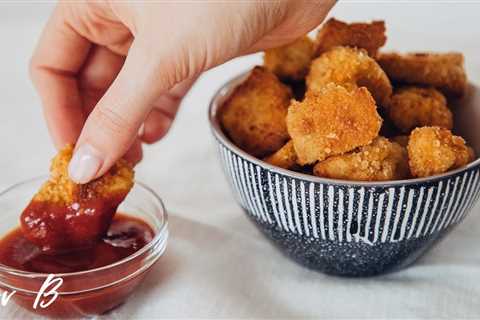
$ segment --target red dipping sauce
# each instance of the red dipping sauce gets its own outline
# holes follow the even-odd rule
[[[155,234],[149,224],[140,219],[117,213],[113,219],[108,231],[96,244],[89,248],[55,255],[47,254],[25,237],[20,228],[13,230],[0,240],[0,264],[19,270],[39,274],[54,274],[63,279],[63,283],[58,289],[59,296],[51,305],[44,309],[39,307],[33,310],[36,295],[46,278],[45,275],[32,278],[14,274],[6,276],[2,273],[2,282],[11,286],[7,290],[11,291],[11,287],[20,288],[11,298],[20,305],[38,314],[54,317],[72,317],[87,316],[105,313],[123,302],[143,278],[149,266],[146,262],[146,258],[151,252],[147,251],[135,256],[134,254],[146,246],[154,238]],[[128,257],[133,258],[122,261]]]
[[[123,201],[124,195],[119,196],[106,199],[102,198],[100,199],[89,195],[87,191],[83,192],[81,186],[79,200],[75,200],[71,205],[61,205],[53,203],[49,201],[40,201],[32,200],[22,213],[20,218],[21,228],[26,239],[33,243],[43,251],[53,254],[57,254],[90,247],[98,242],[108,229],[119,204]]]

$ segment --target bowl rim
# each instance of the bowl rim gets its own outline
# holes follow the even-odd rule
[[[144,191],[146,191],[154,200],[158,208],[158,214],[162,219],[157,218],[160,223],[158,230],[152,240],[139,250],[121,260],[115,262],[104,266],[92,269],[75,272],[65,273],[46,273],[25,271],[10,267],[0,263],[0,273],[21,277],[33,279],[40,278],[47,278],[50,274],[63,279],[91,274],[98,272],[105,271],[121,265],[125,264],[143,254],[157,245],[163,243],[162,253],[165,248],[168,235],[168,215],[164,203],[154,190],[142,182],[135,180],[134,184]],[[0,198],[19,187],[33,182],[45,180],[49,175],[42,175],[18,182],[0,191]],[[78,291],[66,292],[58,293],[62,295],[90,291],[109,286],[114,285],[131,277],[144,269],[142,265],[138,270],[122,278],[99,287],[94,287]],[[30,292],[29,290],[18,288],[19,291]],[[147,260],[150,258],[151,254],[144,258]],[[163,253],[160,254],[155,260]],[[147,264],[149,267],[151,264]]]
[[[219,102],[220,98],[230,95],[232,90],[251,72],[247,71],[233,77],[218,88],[215,92],[210,102],[208,110],[208,117],[211,130],[215,138],[221,142],[227,149],[244,159],[249,161],[265,169],[275,173],[293,178],[304,180],[309,182],[345,186],[380,187],[386,187],[402,185],[408,185],[428,183],[442,180],[479,166],[480,162],[480,157],[465,166],[440,174],[427,177],[397,180],[375,181],[365,181],[345,180],[321,177],[297,172],[275,166],[261,160],[249,154],[238,147],[225,135],[218,120],[218,116],[221,106]],[[479,88],[473,84],[470,84],[476,88]]]

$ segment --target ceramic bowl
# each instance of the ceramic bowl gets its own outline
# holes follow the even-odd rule
[[[295,172],[273,166],[250,155],[236,147],[223,133],[217,118],[218,110],[231,92],[246,76],[242,75],[225,84],[213,98],[209,111],[210,124],[224,171],[238,203],[266,236],[274,242],[281,251],[303,265],[326,273],[345,276],[369,276],[384,273],[405,267],[413,262],[462,221],[477,201],[480,189],[479,176],[480,158],[464,167],[439,175],[426,178],[379,182],[363,182],[328,179]],[[480,122],[480,90],[471,86],[468,95],[455,108],[457,133],[465,137],[479,155],[480,149],[480,135],[475,127]]]

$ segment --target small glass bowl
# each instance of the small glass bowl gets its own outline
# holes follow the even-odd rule
[[[11,299],[24,308],[34,313],[57,318],[86,317],[102,314],[122,304],[141,282],[157,260],[161,257],[165,250],[168,236],[167,219],[167,213],[162,202],[155,192],[140,182],[136,182],[130,193],[118,209],[118,211],[143,220],[151,226],[155,233],[154,238],[140,250],[118,262],[102,267],[85,271],[71,273],[53,274],[55,278],[63,278],[63,284],[57,289],[58,295],[55,301],[46,308],[37,306],[34,310],[33,306],[39,290],[49,274],[22,271],[0,264],[0,288],[10,293],[16,290]],[[42,176],[25,181],[14,185],[0,193],[0,238],[19,226],[19,218],[21,213],[40,186],[48,177]],[[45,297],[45,303],[51,297]]]

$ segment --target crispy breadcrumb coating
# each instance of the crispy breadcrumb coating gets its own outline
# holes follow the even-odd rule
[[[104,176],[89,183],[82,185],[74,183],[68,176],[68,165],[73,153],[73,145],[68,145],[58,153],[52,161],[50,169],[51,174],[49,179],[41,188],[33,198],[34,201],[44,201],[53,202],[60,205],[68,205],[74,202],[79,201],[81,197],[87,196],[91,198],[110,198],[119,195],[126,195],[133,186],[134,173],[131,165],[121,158]]]
[[[410,135],[408,146],[408,152],[410,168],[413,176],[418,177],[425,177],[445,172],[451,169],[457,168],[467,164],[473,160],[475,156],[472,149],[467,146],[463,138],[452,134],[450,130],[438,127],[423,127],[414,129]]]
[[[311,164],[317,161],[321,161],[330,156],[344,153],[352,150],[360,146],[367,145],[377,136],[383,121],[377,113],[375,102],[366,88],[360,88],[349,91],[341,86],[329,84],[317,91],[308,93],[302,102],[293,101],[288,111],[287,120],[288,131],[292,139],[297,157],[297,161],[300,165]]]
[[[298,169],[297,160],[297,155],[296,155],[292,140],[291,140],[284,145],[284,146],[268,157],[264,158],[264,161],[271,164],[282,168],[289,169]]]
[[[224,130],[236,145],[250,154],[260,158],[268,155],[277,150],[285,144],[289,137],[286,126],[285,119],[292,94],[290,88],[280,82],[274,74],[262,67],[255,67],[252,71],[247,80],[237,87],[222,107],[220,111],[220,121]]]
[[[378,58],[379,63],[392,81],[409,84],[431,86],[435,87],[444,93],[448,96],[457,97],[463,96],[467,87],[467,79],[464,67],[464,56],[460,53],[410,53],[406,54],[390,53],[381,53]]]
[[[392,86],[387,76],[375,60],[370,57],[365,50],[345,47],[335,47],[314,60],[311,65],[309,73],[307,77],[307,86],[308,90],[315,91],[320,89],[329,83],[333,83],[341,85],[350,90],[363,86],[367,88],[375,99],[378,105],[384,106],[387,104],[392,93]]]
[[[316,51],[317,56],[336,46],[346,46],[366,49],[370,56],[375,57],[379,48],[383,46],[386,42],[387,38],[385,34],[386,29],[384,21],[374,21],[370,23],[354,23],[348,24],[344,22],[331,18],[324,24],[317,34],[316,41],[317,46]]]
[[[397,127],[403,132],[407,133],[416,127],[429,126],[436,126],[448,129],[453,129],[453,117],[452,113],[448,107],[446,98],[437,90],[433,88],[411,87],[399,88],[392,96],[388,108],[389,117]]]
[[[313,57],[314,51],[314,42],[306,35],[289,44],[276,48],[266,50],[264,56],[264,66],[269,70],[275,74],[281,79],[300,80],[304,78],[308,72],[309,67]]]
[[[397,180],[404,179],[409,177],[408,159],[406,149],[398,144],[383,137],[377,137],[371,144],[361,147],[357,150],[346,154],[334,156],[327,159],[316,164],[313,170],[315,175],[323,177],[359,181],[374,181]]]
[[[134,183],[134,173],[131,165],[121,159],[103,176],[86,184],[79,185],[70,180],[68,173],[68,165],[71,159],[73,151],[73,146],[69,145],[61,150],[53,160],[51,166],[51,175],[48,181],[44,183],[22,214],[21,219],[22,232],[26,238],[46,252],[57,253],[85,248],[95,244],[104,234],[108,229],[117,208],[127,195]]]

